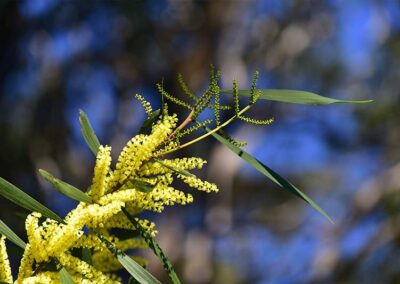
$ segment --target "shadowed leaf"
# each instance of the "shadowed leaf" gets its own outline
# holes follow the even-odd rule
[[[156,186],[152,184],[144,181],[134,179],[130,181],[130,185],[134,187],[136,189],[142,192],[147,193],[151,192],[155,187]]]
[[[148,119],[144,121],[144,122],[141,127],[139,131],[139,134],[146,134],[147,132],[151,127],[155,120],[159,115],[160,113],[160,109],[157,110],[152,112],[152,113]]]

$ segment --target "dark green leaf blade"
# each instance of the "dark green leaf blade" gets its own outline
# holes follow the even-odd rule
[[[110,242],[101,234],[97,234],[100,239],[107,247],[110,251],[118,260],[121,264],[139,283],[144,284],[160,284],[161,282],[159,281],[151,274],[130,257],[116,247]]]
[[[62,267],[59,272],[60,280],[61,283],[64,284],[73,284],[75,283],[70,275],[67,270],[63,267]]]
[[[81,251],[82,255],[82,260],[91,265],[92,265],[92,254],[90,249],[86,247],[83,247]]]
[[[100,143],[91,125],[87,116],[83,110],[80,110],[80,114],[79,118],[81,130],[83,136],[87,144],[91,150],[94,154],[95,155],[97,155],[98,150],[100,146]]]
[[[339,100],[322,96],[311,92],[297,90],[279,89],[261,89],[257,91],[261,91],[260,99],[280,102],[300,104],[311,105],[325,105],[335,103],[349,103],[354,104],[369,103],[374,100]],[[250,97],[250,90],[239,90],[239,96],[246,96]],[[221,93],[229,94],[233,94],[233,90],[221,90]]]
[[[156,186],[152,184],[147,182],[135,179],[129,181],[130,185],[134,187],[136,189],[142,192],[147,193],[151,192],[155,187]]]
[[[233,152],[250,164],[250,165],[263,174],[275,183],[281,187],[285,189],[294,194],[308,203],[315,209],[319,212],[332,223],[334,222],[332,220],[325,211],[321,208],[309,197],[299,189],[271,169],[249,154],[238,147],[232,144],[220,135],[216,133],[212,133],[213,137],[228,148]],[[207,131],[210,131],[210,129],[206,128]]]
[[[18,188],[4,179],[0,177],[0,195],[8,199],[14,203],[22,207],[31,211],[38,212],[45,216],[55,220],[59,222],[63,222],[63,220],[55,213]]]
[[[134,219],[125,208],[122,208],[122,210],[126,216],[133,226],[134,229],[139,232],[141,236],[146,242],[149,247],[154,253],[162,262],[164,267],[167,272],[170,279],[173,284],[179,284],[181,283],[171,263],[158,244],[155,239],[148,234],[142,227],[139,222]]]
[[[26,245],[25,242],[16,235],[1,219],[0,221],[0,234],[5,236],[8,240],[12,242],[19,247],[23,249],[25,249]]]
[[[87,203],[92,203],[92,199],[86,194],[77,188],[71,185],[56,178],[46,171],[42,169],[39,169],[39,173],[44,177],[44,179],[51,183],[54,187],[56,189],[60,192],[69,197],[75,200]]]
[[[155,120],[159,115],[161,111],[160,112],[160,109],[157,110],[152,112],[150,116],[147,120],[145,120],[141,127],[139,131],[139,134],[146,134],[147,132],[151,127]]]

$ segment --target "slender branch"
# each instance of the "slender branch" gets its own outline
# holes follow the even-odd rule
[[[181,130],[189,124],[192,120],[193,114],[194,114],[194,110],[192,110],[188,116],[174,131],[168,136],[164,142],[169,140],[177,134],[177,132]]]
[[[164,152],[157,156],[161,156],[181,149],[191,145],[211,135],[226,126],[245,112],[250,109],[251,105],[247,105],[246,107],[242,109],[239,113],[233,116],[229,119],[217,127],[201,136],[175,148]],[[190,119],[189,123],[191,121]]]

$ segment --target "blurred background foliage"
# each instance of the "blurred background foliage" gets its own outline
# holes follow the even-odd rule
[[[301,89],[340,99],[375,99],[374,103],[367,105],[335,105],[315,107],[264,102],[254,108],[254,117],[275,116],[274,125],[258,128],[241,123],[230,126],[228,131],[236,137],[250,142],[246,149],[266,164],[291,180],[318,202],[336,222],[333,226],[303,202],[280,190],[212,139],[184,150],[186,155],[195,155],[208,159],[207,177],[221,186],[221,193],[211,196],[195,194],[195,203],[185,208],[169,208],[163,216],[150,215],[162,233],[157,237],[185,283],[400,283],[399,245],[400,109],[400,3],[390,0],[343,1],[338,0],[240,1],[119,1],[1,0],[0,5],[0,174],[62,215],[76,204],[52,189],[34,174],[37,168],[43,168],[79,187],[86,188],[90,182],[94,160],[80,135],[78,117],[78,108],[85,110],[102,142],[112,145],[116,153],[130,137],[136,134],[146,115],[133,95],[139,92],[157,107],[161,104],[154,84],[162,81],[172,93],[181,94],[177,87],[176,75],[182,73],[193,90],[199,93],[207,86],[209,64],[215,64],[222,72],[222,87],[229,88],[235,77],[242,88],[249,88],[253,71],[260,70],[259,87]],[[0,217],[24,237],[24,220],[14,214],[18,209],[2,198]],[[166,279],[160,263],[149,252],[150,270],[161,279]],[[170,106],[183,119],[188,113]]]

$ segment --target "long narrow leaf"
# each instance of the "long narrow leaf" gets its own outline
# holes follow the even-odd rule
[[[91,125],[87,116],[83,110],[80,110],[80,114],[79,118],[81,129],[82,134],[87,144],[96,157],[98,150],[100,143]]]
[[[49,182],[53,185],[55,189],[67,196],[75,200],[87,203],[92,203],[92,199],[86,194],[77,188],[71,185],[56,178],[46,171],[42,169],[39,169],[40,174]]]
[[[334,222],[332,220],[325,211],[321,208],[309,197],[299,189],[271,169],[249,154],[243,150],[238,147],[234,145],[224,138],[216,133],[212,133],[213,137],[223,144],[229,149],[251,165],[253,167],[271,180],[278,185],[283,188],[294,194],[308,203],[325,217],[332,223]],[[210,131],[210,129],[206,128],[207,131]]]
[[[261,91],[260,99],[270,100],[273,101],[290,103],[310,105],[325,105],[335,103],[350,103],[355,104],[372,102],[374,100],[342,100],[334,99],[322,96],[311,92],[295,90],[279,89],[261,89],[256,91]],[[239,90],[239,96],[246,96],[250,97],[251,91],[249,90]],[[221,93],[229,94],[233,94],[233,90],[221,90]]]
[[[101,234],[97,234],[99,238],[107,247],[110,251],[118,260],[121,264],[139,283],[144,284],[160,284],[161,282],[157,280],[154,276],[136,262],[130,257],[116,247],[110,242]]]
[[[149,235],[142,227],[139,222],[134,219],[125,208],[122,208],[122,210],[126,216],[133,226],[133,228],[139,232],[141,236],[146,242],[150,249],[152,249],[154,253],[162,262],[164,267],[167,272],[170,279],[173,284],[179,284],[181,283],[175,271],[174,270],[172,265],[154,238]]]
[[[19,247],[23,249],[25,249],[26,245],[25,242],[16,235],[1,219],[0,222],[0,234],[3,235],[10,241]]]
[[[63,220],[55,213],[18,188],[4,179],[0,177],[0,195],[8,199],[19,206],[32,211],[38,212],[45,216],[55,220],[59,222],[63,222]]]
[[[59,272],[60,280],[61,283],[64,284],[73,284],[75,283],[70,275],[67,270],[63,267],[62,267]]]

